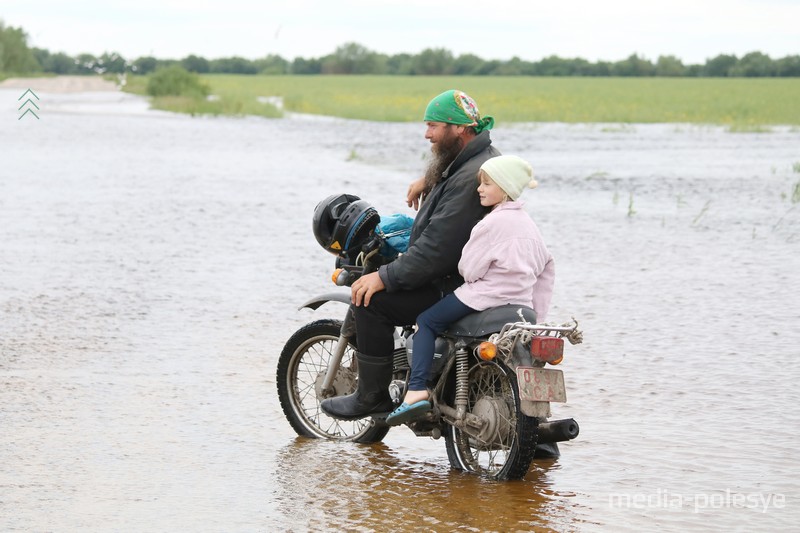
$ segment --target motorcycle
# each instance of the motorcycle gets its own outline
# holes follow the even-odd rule
[[[550,403],[567,401],[563,371],[551,367],[563,361],[565,339],[575,345],[583,340],[576,320],[561,325],[537,324],[534,309],[508,304],[469,315],[455,323],[438,337],[430,376],[432,409],[422,417],[404,424],[417,435],[444,439],[448,459],[452,468],[499,480],[523,478],[535,457],[559,456],[558,443],[576,438],[580,428],[574,419],[551,420]],[[362,443],[380,442],[392,427],[385,423],[385,415],[347,421],[329,417],[319,408],[323,399],[354,393],[357,387],[357,344],[349,291],[322,294],[303,303],[301,307],[316,310],[328,302],[340,302],[348,306],[343,318],[326,318],[313,321],[301,327],[286,342],[280,355],[277,370],[277,388],[282,409],[292,428],[301,436]],[[349,238],[347,247],[337,247],[336,269],[332,278],[338,286],[348,287],[361,275],[374,271],[394,257],[385,253],[387,241],[392,238],[375,223],[366,232],[361,215],[358,239]],[[388,390],[396,407],[404,397],[413,358],[413,324],[396,328],[394,336],[393,377]],[[327,249],[329,239],[321,239]]]

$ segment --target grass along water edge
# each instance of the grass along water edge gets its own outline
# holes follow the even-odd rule
[[[608,78],[361,76],[256,76],[207,74],[200,77],[210,88],[213,96],[208,105],[177,100],[153,101],[161,109],[183,112],[240,115],[282,116],[280,108],[264,101],[264,97],[279,97],[286,111],[365,120],[396,122],[420,121],[425,106],[432,96],[448,89],[459,88],[475,98],[483,114],[494,116],[497,121],[505,123],[523,122],[610,123],[689,123],[727,126],[731,132],[770,132],[773,125],[800,126],[800,78]],[[144,95],[147,77],[129,76],[125,90]]]

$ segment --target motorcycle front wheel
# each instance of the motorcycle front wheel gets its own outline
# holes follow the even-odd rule
[[[364,443],[380,442],[390,429],[386,425],[377,426],[371,418],[347,421],[330,418],[320,408],[322,382],[339,339],[342,322],[338,320],[324,319],[309,323],[294,333],[286,343],[279,358],[277,370],[277,384],[280,403],[287,420],[298,435],[316,438]],[[350,394],[356,390],[357,367],[356,346],[352,340],[347,346],[334,382],[335,395]]]
[[[469,432],[448,424],[445,434],[446,449],[451,466],[455,469],[475,473],[489,478],[501,480],[520,479],[527,473],[535,453],[538,434],[538,419],[523,414],[520,409],[520,400],[515,373],[502,364],[493,362],[479,362],[470,369],[468,381],[468,404],[467,411],[484,419],[485,423],[480,431],[470,429]]]

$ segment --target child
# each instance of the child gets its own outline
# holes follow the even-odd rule
[[[536,225],[517,200],[525,187],[536,188],[530,164],[517,156],[504,155],[489,159],[481,166],[478,176],[480,183],[478,189],[481,205],[493,208],[472,230],[469,241],[464,246],[458,268],[465,281],[459,288],[419,315],[414,340],[411,376],[403,403],[386,418],[387,425],[397,425],[414,420],[431,409],[427,381],[433,357],[435,338],[452,323],[471,313],[506,304],[530,306],[535,310],[538,322],[543,322],[549,309],[554,283],[554,262]]]

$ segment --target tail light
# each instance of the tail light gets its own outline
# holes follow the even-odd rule
[[[536,359],[555,365],[559,364],[563,359],[563,348],[564,344],[563,339],[555,337],[545,336],[533,336],[531,343],[531,355]]]

